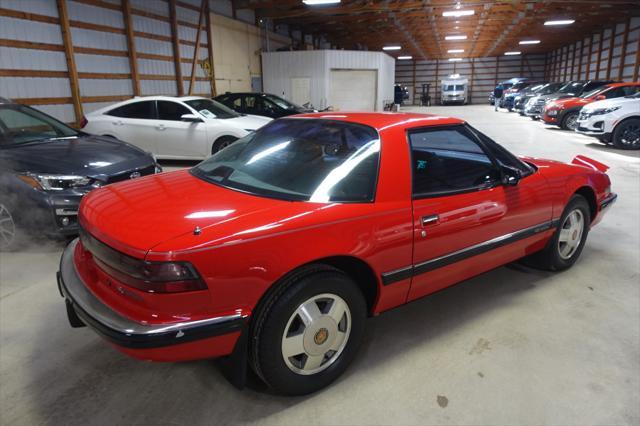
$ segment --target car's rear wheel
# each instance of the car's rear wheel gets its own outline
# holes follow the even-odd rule
[[[569,130],[574,131],[577,129],[578,125],[578,112],[570,112],[565,115],[565,116],[562,121],[561,126],[564,130]]]
[[[279,393],[291,395],[302,395],[316,391],[328,385],[341,375],[353,359],[361,342],[367,313],[366,302],[358,286],[348,277],[339,270],[323,265],[311,265],[296,272],[280,283],[275,291],[267,297],[258,310],[251,329],[252,336],[251,363],[254,370],[266,384]]]
[[[589,205],[585,198],[579,194],[575,194],[570,200],[562,214],[556,231],[545,248],[541,251],[524,259],[524,263],[528,265],[543,269],[555,271],[561,271],[569,268],[577,261],[585,245],[591,221],[591,215]]]
[[[612,140],[614,145],[618,148],[625,149],[640,149],[640,119],[632,118],[624,121],[617,126],[614,131]]]
[[[216,140],[212,146],[211,154],[213,155],[214,154],[225,148],[230,145],[238,139],[238,138],[231,136],[223,136]]]

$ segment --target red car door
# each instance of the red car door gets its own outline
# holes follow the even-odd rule
[[[496,144],[467,126],[455,125],[412,130],[408,134],[412,155],[414,245],[413,258],[413,278],[408,300],[413,300],[516,259],[537,248],[542,248],[547,238],[552,232],[552,208],[550,197],[545,197],[547,185],[541,173],[517,159]],[[507,183],[508,175],[513,178]]]

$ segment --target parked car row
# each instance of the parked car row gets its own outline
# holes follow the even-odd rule
[[[640,149],[640,100],[638,96],[640,89],[640,82],[615,82],[607,80],[595,80],[560,82],[542,82],[527,80],[514,82],[503,94],[499,101],[499,106],[536,120],[541,119],[545,124],[595,137],[600,141],[624,149]]]

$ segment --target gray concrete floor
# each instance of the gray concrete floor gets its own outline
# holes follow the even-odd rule
[[[309,425],[368,424],[537,425],[640,424],[640,152],[619,152],[576,134],[547,128],[542,124],[505,112],[496,113],[487,105],[415,109],[463,118],[516,153],[567,161],[582,153],[611,166],[610,175],[620,199],[600,225],[592,231],[581,258],[573,269],[556,275],[510,267],[497,269],[432,296],[369,320],[365,342],[354,364],[331,388],[303,398],[274,397],[253,379],[248,390],[237,391],[223,379],[215,364],[209,361],[175,364],[152,364],[129,359],[99,339],[90,329],[70,329],[54,277],[62,247],[58,244],[42,242],[21,253],[0,254],[0,424],[244,424]],[[185,164],[167,163],[169,169]]]

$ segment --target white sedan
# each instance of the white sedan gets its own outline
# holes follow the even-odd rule
[[[249,115],[242,115],[215,101],[201,97],[181,97],[151,96],[149,97],[138,97],[100,109],[86,115],[83,119],[82,128],[88,133],[113,137],[128,142],[149,152],[161,159],[203,159],[225,147],[242,137],[268,123],[271,118]]]

